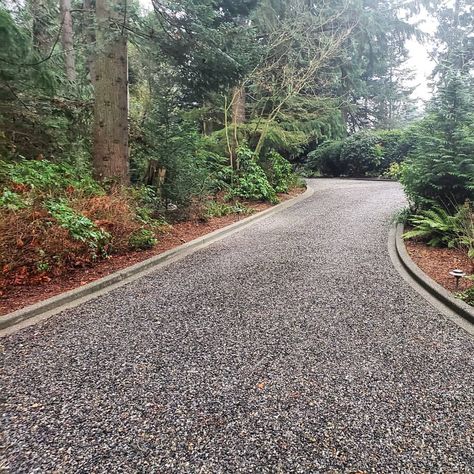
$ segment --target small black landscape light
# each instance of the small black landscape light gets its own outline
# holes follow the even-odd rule
[[[462,277],[466,276],[465,272],[463,270],[457,269],[455,269],[449,272],[451,276],[453,276],[456,280],[456,288],[457,290],[459,286],[459,282]]]

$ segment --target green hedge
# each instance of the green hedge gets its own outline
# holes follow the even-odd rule
[[[362,131],[354,134],[342,140],[324,142],[313,151],[309,153],[306,166],[308,173],[314,175],[319,174],[325,176],[344,176],[353,177],[378,176],[387,174],[394,163],[401,163],[407,156],[413,147],[414,139],[413,133],[409,130],[394,130],[386,131]]]

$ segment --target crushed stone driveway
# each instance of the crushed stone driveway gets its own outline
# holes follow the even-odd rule
[[[280,473],[439,473],[474,472],[474,339],[437,312],[404,282],[391,263],[386,245],[392,217],[406,202],[397,183],[338,180],[309,180],[315,195],[162,269],[89,302],[1,340],[3,352],[2,395],[3,469],[13,473]]]

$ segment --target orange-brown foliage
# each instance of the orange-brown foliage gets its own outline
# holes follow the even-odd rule
[[[41,204],[14,211],[0,209],[0,290],[10,285],[19,285],[44,280],[48,280],[50,276],[63,274],[70,268],[88,265],[98,258],[87,244],[73,239],[67,229],[62,228],[55,219],[51,217]],[[127,251],[129,238],[132,233],[144,226],[136,220],[133,200],[121,191],[113,192],[109,195],[86,197],[76,194],[71,190],[69,205],[76,211],[81,213],[111,235],[110,245],[107,249],[109,253],[122,253]]]

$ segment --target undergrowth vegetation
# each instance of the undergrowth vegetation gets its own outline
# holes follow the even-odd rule
[[[407,220],[414,227],[403,235],[405,239],[416,238],[425,240],[429,246],[437,247],[460,248],[466,250],[469,258],[474,259],[474,210],[472,204],[466,201],[466,204],[458,209],[455,214],[451,214],[443,208],[434,208],[424,211],[419,215],[413,215]]]
[[[239,149],[240,168],[237,172],[229,168],[225,157],[203,151],[188,165],[189,173],[202,178],[198,186],[181,194],[180,183],[160,189],[152,186],[123,187],[110,183],[99,183],[92,178],[88,170],[43,160],[0,161],[0,289],[10,285],[46,281],[53,275],[61,275],[70,269],[87,265],[115,254],[152,248],[169,225],[165,221],[191,217],[202,220],[234,214],[248,215],[253,211],[243,201],[260,201],[278,202],[277,193],[285,192],[298,183],[290,164],[277,153],[271,153],[261,166],[256,155],[245,146]],[[176,212],[168,212],[169,204],[175,205]]]
[[[126,188],[106,189],[91,178],[87,172],[65,164],[56,164],[45,161],[24,161],[13,163],[0,162],[0,244],[1,266],[0,286],[47,279],[49,275],[58,275],[72,268],[91,263],[114,253],[120,253],[133,249],[147,249],[157,241],[155,235],[165,226],[163,220],[155,219],[152,211],[143,200],[146,193],[139,190],[130,191]]]

